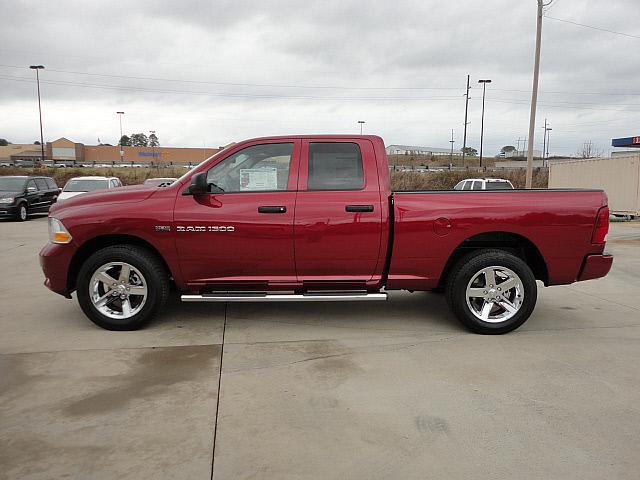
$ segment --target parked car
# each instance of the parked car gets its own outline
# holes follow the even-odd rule
[[[28,215],[32,213],[43,213],[48,211],[51,205],[55,203],[61,191],[57,185],[53,178],[38,176],[0,176],[0,218],[12,218],[19,221],[24,221],[28,219]]]
[[[108,189],[120,187],[122,186],[120,179],[116,177],[90,176],[84,176],[82,177],[76,177],[71,179],[67,182],[58,198],[59,201],[63,201],[81,194],[102,189]]]
[[[380,136],[319,136],[264,137],[238,143],[211,157],[164,189],[132,186],[89,193],[54,206],[50,213],[50,243],[39,253],[47,288],[69,298],[75,290],[82,310],[96,325],[113,330],[137,329],[163,308],[168,296],[170,281],[181,291],[184,302],[360,301],[385,300],[389,290],[444,290],[449,306],[464,325],[478,333],[497,334],[511,331],[525,322],[536,305],[538,279],[546,285],[560,285],[606,276],[612,264],[612,257],[604,252],[609,216],[606,194],[600,190],[511,190],[392,192],[384,143]]]
[[[169,177],[165,178],[150,178],[145,180],[143,184],[148,185],[160,187],[165,187],[169,186],[178,179],[176,178],[172,178]]]
[[[454,187],[454,190],[510,190],[515,189],[509,180],[492,178],[475,178],[473,179],[467,179],[460,182]]]

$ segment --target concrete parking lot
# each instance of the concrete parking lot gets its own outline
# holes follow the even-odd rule
[[[441,295],[426,293],[394,293],[386,304],[180,304],[175,295],[167,310],[144,331],[108,333],[86,320],[76,303],[51,293],[43,285],[36,253],[48,238],[45,216],[23,223],[0,221],[0,478],[66,478],[313,479],[422,479],[427,478],[638,479],[640,462],[640,223],[613,223],[607,249],[617,255],[612,272],[606,279],[540,290],[538,306],[530,320],[516,332],[497,337],[467,334],[449,312]]]

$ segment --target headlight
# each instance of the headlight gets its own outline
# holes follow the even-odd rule
[[[71,243],[72,237],[66,229],[62,223],[62,222],[55,218],[49,216],[49,238],[50,242],[57,244],[66,244]]]
[[[0,198],[0,204],[10,204],[14,202],[14,197],[3,197],[5,198]]]

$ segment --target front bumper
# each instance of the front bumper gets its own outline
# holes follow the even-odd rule
[[[608,274],[612,266],[613,260],[613,256],[604,252],[603,254],[599,254],[589,255],[585,257],[580,273],[577,280],[581,281],[604,277]]]
[[[45,278],[44,285],[54,292],[69,298],[71,298],[68,286],[68,277],[69,269],[75,250],[72,244],[66,244],[64,245],[49,243],[40,251],[39,259]]]
[[[17,205],[1,204],[0,205],[0,218],[14,218],[16,217],[18,208]]]

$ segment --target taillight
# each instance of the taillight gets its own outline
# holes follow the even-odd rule
[[[605,243],[606,236],[608,232],[609,228],[609,210],[608,205],[604,207],[600,208],[597,214],[595,226],[592,237],[592,243],[599,244]]]

